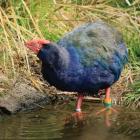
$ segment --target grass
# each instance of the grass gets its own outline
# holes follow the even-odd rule
[[[24,42],[30,39],[35,38],[45,38],[53,41],[57,41],[63,34],[71,30],[76,26],[85,22],[101,19],[117,27],[122,33],[125,41],[128,47],[129,55],[129,63],[126,67],[120,80],[118,87],[122,87],[119,89],[123,90],[122,85],[127,86],[131,85],[135,80],[139,80],[138,75],[139,77],[140,63],[139,61],[140,57],[140,17],[140,5],[139,0],[83,0],[32,0],[28,1],[20,0],[21,1],[14,0],[8,1],[4,0],[0,2],[1,7],[0,8],[0,63],[3,69],[6,74],[12,77],[21,72],[31,76],[30,63],[28,58],[29,54],[24,45]],[[136,102],[135,106],[137,107],[139,103],[140,93],[136,91],[140,88],[134,86],[129,93],[130,94],[126,94],[126,100],[127,104]],[[129,90],[128,86],[127,88],[128,92]]]
[[[126,95],[125,103],[128,107],[137,108],[140,106],[140,80],[137,81],[135,81],[131,86],[131,88],[130,93],[129,91]]]

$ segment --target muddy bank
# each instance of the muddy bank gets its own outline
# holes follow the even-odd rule
[[[30,80],[23,78],[20,75],[15,81],[13,80],[10,81],[6,76],[2,75],[0,77],[0,98],[0,114],[12,114],[21,111],[25,111],[38,108],[43,108],[44,105],[51,104],[56,101],[59,100],[63,100],[62,99],[60,95],[58,100],[58,97],[55,95],[55,91],[49,91],[52,89],[46,89],[46,91],[42,92],[38,90],[35,86],[32,85]],[[50,94],[50,92],[53,92],[53,94]]]
[[[43,94],[38,91],[33,87],[30,85],[28,80],[22,78],[16,82],[11,89],[10,89],[0,97],[0,109],[1,113],[5,113],[9,114],[18,112],[19,111],[23,111],[28,109],[32,109],[36,107],[38,104],[43,102],[47,104],[48,102],[49,104],[50,100],[47,94]]]

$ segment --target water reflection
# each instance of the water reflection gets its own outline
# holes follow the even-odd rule
[[[96,115],[103,115],[104,116],[104,120],[107,127],[111,127],[111,118],[113,113],[116,114],[114,113],[119,113],[117,110],[111,107],[112,108],[104,108],[97,112]]]
[[[74,105],[72,102],[71,104],[64,106],[63,107],[58,105],[56,106],[47,106],[47,108],[42,110],[39,110],[35,112],[25,113],[20,114],[10,117],[4,117],[0,119],[0,139],[4,140],[11,139],[35,139],[39,140],[43,139],[50,140],[48,139],[61,140],[97,140],[109,140],[107,139],[116,140],[139,140],[140,138],[140,113],[138,112],[131,112],[126,109],[120,109],[119,113],[114,113],[109,111],[105,111],[105,112],[98,115],[96,115],[96,112],[102,108],[102,105],[96,104],[92,104],[92,103],[83,105],[85,106],[84,110],[90,110],[83,117],[82,119],[76,119],[73,117],[71,117],[72,112],[71,111],[73,107],[74,109]],[[71,119],[66,119],[66,118],[70,118]]]

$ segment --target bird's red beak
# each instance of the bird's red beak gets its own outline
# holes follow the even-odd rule
[[[51,41],[40,39],[36,40],[31,40],[26,42],[25,45],[25,46],[31,50],[36,54],[38,54],[39,50],[43,47],[43,44],[49,44],[50,42]]]

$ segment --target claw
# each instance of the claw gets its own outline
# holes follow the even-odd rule
[[[84,120],[86,113],[84,112],[76,112],[72,114],[72,116],[76,121],[80,121]]]
[[[95,114],[98,115],[106,111],[107,109],[108,108],[104,108],[100,110]]]
[[[111,107],[107,108],[107,107],[102,109],[96,113],[96,116],[102,113],[103,113],[103,115],[105,119],[105,123],[107,127],[110,127],[111,125],[110,116],[112,113],[113,112],[117,113],[119,112],[115,109]]]
[[[65,119],[65,123],[68,123],[72,121],[77,122],[83,122],[85,120],[86,116],[86,114],[89,114],[85,112],[75,112],[73,113],[68,117]]]
[[[118,113],[118,111],[112,107],[108,107],[110,108],[104,108],[100,110],[95,114],[98,115],[102,113],[110,110],[116,113]]]

